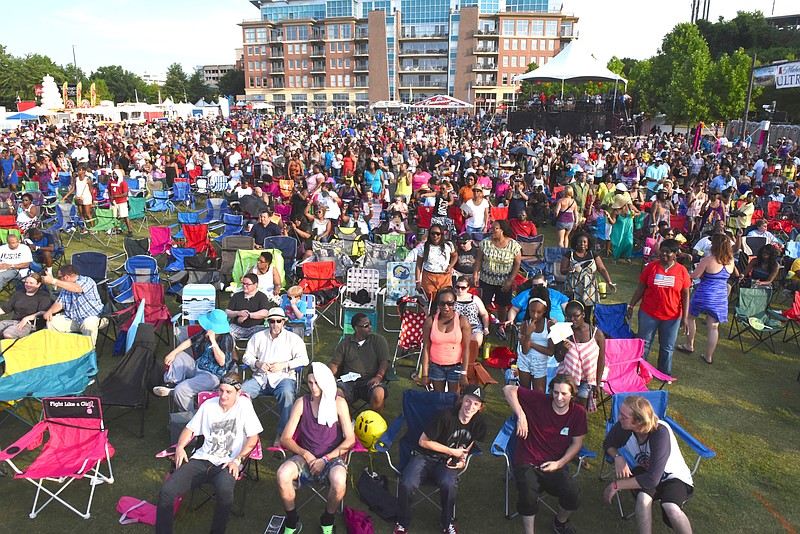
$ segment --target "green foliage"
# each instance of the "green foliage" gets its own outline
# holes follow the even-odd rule
[[[742,114],[745,107],[748,86],[752,62],[752,58],[740,48],[731,55],[723,54],[717,62],[713,64],[706,82],[706,92],[709,104],[709,118],[713,120],[729,120]],[[751,100],[755,100],[761,93],[761,87],[754,87]]]
[[[186,90],[189,102],[194,103],[203,98],[207,101],[213,98],[216,92],[204,83],[203,78],[202,70],[196,70],[189,78],[186,86]]]
[[[188,77],[179,63],[174,63],[169,66],[166,75],[166,81],[163,87],[162,95],[165,100],[168,96],[177,102],[188,99],[187,89]]]
[[[625,66],[624,60],[621,60],[615,56],[611,56],[613,57],[607,62],[607,68],[612,72],[618,75],[622,75],[623,70]]]
[[[35,96],[35,85],[41,84],[44,76],[48,74],[52,76],[59,85],[67,79],[65,69],[55,64],[49,57],[38,54],[31,54],[21,57],[15,57],[6,53],[5,47],[0,47],[0,104],[14,110],[17,96],[23,100],[33,100]]]
[[[92,73],[91,78],[93,81],[102,80],[106,83],[111,94],[116,102],[135,102],[137,91],[145,87],[145,83],[139,76],[115,64],[110,66],[102,66]]]
[[[701,34],[706,39],[713,59],[717,60],[725,54],[732,55],[737,49],[742,48],[751,54],[756,53],[760,61],[767,63],[777,60],[788,59],[787,54],[797,54],[800,50],[800,31],[794,30],[780,30],[768,22],[760,11],[750,12],[739,11],[736,17],[728,21],[721,18],[716,24],[704,20],[698,21],[697,26]]]
[[[245,86],[244,71],[235,69],[229,71],[220,77],[218,84],[219,94],[234,98],[238,95],[244,94]]]

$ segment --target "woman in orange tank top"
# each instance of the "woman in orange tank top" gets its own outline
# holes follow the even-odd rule
[[[471,332],[470,324],[466,317],[458,315],[454,310],[456,295],[452,287],[440,289],[434,303],[433,314],[426,319],[423,328],[423,342],[422,365],[420,378],[421,384],[427,387],[432,384],[434,391],[444,392],[446,382],[449,391],[459,392],[461,386],[467,385],[468,355]]]

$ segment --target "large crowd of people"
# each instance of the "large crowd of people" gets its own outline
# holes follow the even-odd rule
[[[395,237],[398,259],[411,263],[419,295],[428,305],[418,383],[433,390],[461,392],[460,402],[426,429],[403,485],[396,533],[408,532],[411,516],[405,504],[424,473],[433,475],[442,489],[442,531],[457,532],[450,509],[455,501],[454,472],[461,468],[472,444],[487,437],[481,412],[487,392],[468,383],[470,340],[480,345],[492,334],[505,341],[509,329],[519,329],[519,385],[505,386],[504,395],[518,420],[515,472],[525,531],[531,533],[542,490],[559,498],[554,532],[572,532],[568,519],[579,506],[577,483],[564,469],[580,450],[604,368],[604,335],[595,322],[593,310],[607,290],[617,291],[606,264],[646,259],[627,309],[629,319],[638,304],[638,326],[647,357],[658,333],[658,369],[673,374],[673,350],[695,351],[696,319],[705,314],[709,340],[702,361],[713,364],[720,323],[727,322],[730,285],[791,290],[795,270],[786,245],[798,234],[792,223],[800,211],[800,151],[790,138],[762,148],[739,141],[671,133],[627,138],[598,132],[567,136],[532,130],[510,132],[496,116],[401,114],[319,116],[271,116],[242,112],[232,117],[161,121],[139,124],[33,125],[0,134],[0,185],[9,189],[0,203],[0,215],[15,216],[19,235],[10,232],[0,248],[0,279],[13,296],[0,310],[13,315],[0,323],[3,338],[22,337],[41,327],[98,337],[103,307],[95,282],[66,263],[52,276],[54,245],[47,221],[47,195],[75,205],[80,222],[73,231],[88,232],[95,223],[96,207],[109,207],[130,237],[127,179],[135,179],[148,196],[186,181],[199,194],[221,196],[246,216],[258,250],[270,236],[288,236],[298,240],[298,261],[313,258],[317,244],[341,239],[380,242]],[[306,314],[300,287],[289,287],[282,306],[274,301],[284,290],[272,253],[264,250],[228,305],[200,317],[202,332],[180,343],[166,357],[167,372],[154,393],[174,396],[176,408],[194,413],[178,443],[177,470],[160,492],[157,532],[171,532],[173,496],[204,480],[214,482],[219,496],[212,531],[225,530],[233,484],[261,429],[250,400],[261,395],[276,396],[280,414],[273,445],[292,453],[276,474],[289,534],[300,531],[294,483],[329,479],[330,491],[320,527],[328,534],[346,489],[344,456],[355,443],[348,404],[359,398],[378,413],[384,411],[390,346],[364,313],[355,314],[329,362],[314,362],[306,380],[310,393],[298,397],[298,369],[310,365],[302,334],[286,327]],[[692,530],[683,508],[694,487],[669,426],[657,419],[645,399],[630,397],[603,447],[615,463],[617,480],[605,490],[607,500],[622,489],[636,490],[639,531],[648,532],[653,499],[660,500],[665,521],[680,533]],[[544,226],[553,226],[560,260],[520,279],[524,244],[537,241]],[[212,435],[224,428],[231,439],[209,439],[190,459],[185,450],[191,433]],[[564,320],[573,324],[570,338],[556,345],[547,333]],[[219,388],[220,397],[196,408],[196,394]],[[636,449],[637,465],[629,467],[618,454],[625,447]],[[548,362],[559,356],[557,378],[546,385]],[[765,237],[766,245],[752,254],[746,238]],[[233,363],[247,365],[253,375],[245,381],[233,370]],[[242,359],[236,354],[238,340],[248,341]],[[261,208],[256,214],[243,209],[254,199]]]

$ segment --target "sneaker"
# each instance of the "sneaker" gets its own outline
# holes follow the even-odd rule
[[[320,525],[321,533],[324,534],[334,534],[336,529],[335,530],[335,525],[328,525],[326,526]]]
[[[169,396],[174,389],[174,387],[170,387],[166,385],[157,386],[153,387],[153,394],[160,397],[164,397]]]
[[[301,532],[302,530],[302,523],[298,522],[295,528],[291,528],[284,526],[283,534],[297,534]]]
[[[556,534],[575,534],[575,531],[568,522],[560,525],[556,522],[556,518],[554,516],[552,524],[553,532]]]
[[[447,528],[443,529],[443,534],[458,534],[458,530],[456,528],[454,523],[450,523]]]
[[[398,524],[395,525],[393,532],[393,534],[405,534],[408,532],[407,529],[398,523]]]
[[[127,237],[133,237],[134,233],[133,235],[133,232],[130,231],[127,233]]]

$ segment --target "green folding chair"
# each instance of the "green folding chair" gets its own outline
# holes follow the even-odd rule
[[[111,242],[115,240],[115,236],[120,225],[118,220],[114,215],[112,209],[104,208],[97,208],[93,219],[88,220],[86,228],[89,232],[98,242],[106,247],[110,246]]]
[[[778,334],[784,332],[786,324],[772,316],[769,312],[769,306],[772,296],[772,290],[763,288],[739,288],[738,304],[734,311],[734,316],[730,326],[728,339],[738,338],[742,352],[746,353],[763,344],[774,353],[775,349],[773,337]],[[746,335],[756,342],[745,350],[744,341]]]
[[[286,283],[286,278],[284,266],[283,256],[280,250],[276,249],[266,249],[264,250],[237,250],[236,257],[232,271],[232,282],[229,288],[235,292],[241,288],[241,278],[244,274],[252,272],[257,263],[258,258],[262,252],[267,251],[271,253],[273,257],[272,265],[276,268],[280,276],[281,282],[281,287],[285,287]]]
[[[131,222],[133,228],[135,220],[139,222],[138,231],[142,231],[146,224],[146,198],[142,197],[129,197],[128,202],[129,219]]]
[[[16,235],[21,241],[21,233],[19,229],[15,228],[7,229],[9,228],[0,228],[0,242],[6,243],[9,235]]]

